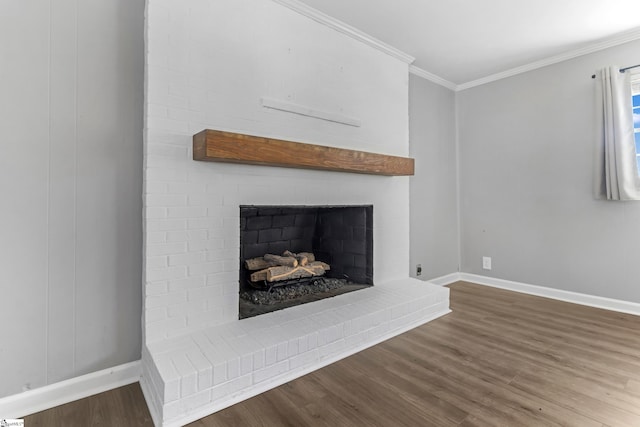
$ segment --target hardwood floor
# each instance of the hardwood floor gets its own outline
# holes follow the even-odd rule
[[[453,313],[277,388],[193,423],[192,427],[237,426],[511,426],[572,426],[589,427],[640,426],[640,317],[601,310],[462,282],[450,286]],[[151,424],[140,389],[136,384],[36,414],[25,419],[25,426],[117,425],[142,426]]]

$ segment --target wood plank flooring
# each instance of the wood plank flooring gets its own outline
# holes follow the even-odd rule
[[[450,286],[453,313],[277,388],[193,423],[193,427],[238,426],[571,426],[589,427],[640,426],[640,317],[591,308],[462,282]],[[151,423],[139,386],[135,384],[30,416],[25,419],[25,426],[145,426]]]

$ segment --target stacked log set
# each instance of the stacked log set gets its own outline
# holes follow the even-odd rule
[[[250,277],[251,282],[260,282],[265,281],[270,283],[294,279],[318,276],[324,275],[327,270],[330,270],[330,266],[324,262],[316,261],[314,254],[309,252],[293,253],[289,251],[285,251],[282,255],[266,254],[262,257],[247,259],[244,266],[250,271],[254,271]]]

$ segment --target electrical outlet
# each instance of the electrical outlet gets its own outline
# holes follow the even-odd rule
[[[492,268],[492,261],[491,257],[482,257],[482,268],[485,270],[491,270]]]
[[[416,275],[419,276],[422,274],[422,269],[421,264],[417,264],[416,267]]]

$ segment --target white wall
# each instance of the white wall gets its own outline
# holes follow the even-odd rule
[[[640,262],[640,202],[612,202],[595,200],[592,194],[592,170],[595,139],[594,81],[589,77],[598,69],[611,64],[626,66],[638,63],[640,40],[489,84],[463,91],[458,94],[459,114],[462,235],[462,271],[559,289],[640,303]],[[492,256],[492,271],[481,270],[481,256]]]
[[[147,343],[181,334],[195,328],[238,320],[239,204],[374,204],[374,282],[408,276],[409,240],[409,178],[389,177],[192,161],[192,135],[207,128],[404,156],[408,155],[408,68],[407,64],[271,1],[255,0],[189,1],[151,0],[147,16],[147,112],[145,216],[146,278],[145,308]],[[354,127],[261,107],[262,96],[294,102],[307,107],[357,118],[363,125]]]
[[[143,0],[106,0],[86,2],[72,0],[3,2],[0,20],[0,192],[3,201],[0,211],[0,299],[2,303],[0,329],[0,397],[139,359],[140,355],[141,198],[143,59]]]
[[[419,278],[426,280],[446,275],[458,271],[459,246],[458,226],[456,145],[455,136],[455,92],[415,75],[411,75],[409,82],[409,103],[410,155],[415,158],[416,163],[415,174],[410,180],[411,243],[410,270],[412,276],[416,277],[416,264],[422,264],[422,274]]]

